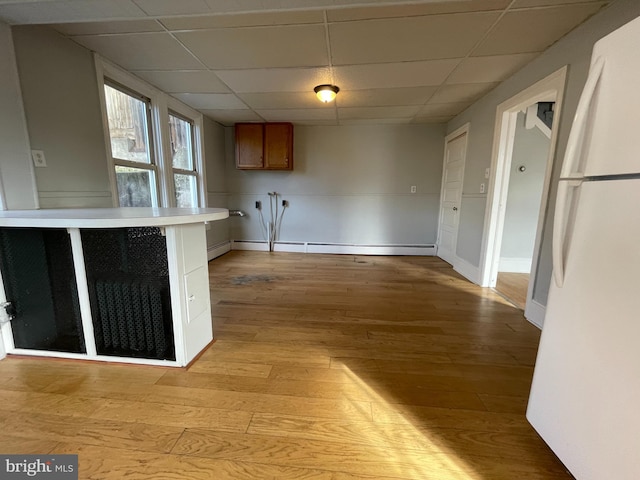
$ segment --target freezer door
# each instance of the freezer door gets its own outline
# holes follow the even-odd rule
[[[638,135],[638,126],[640,122],[640,56],[637,51],[640,44],[640,17],[603,38],[595,44],[592,57],[591,76],[598,75],[596,66],[599,59],[603,59],[603,68],[593,97],[583,96],[581,101],[589,103],[589,110],[584,126],[584,135],[577,164],[575,170],[589,176],[640,173],[640,143]],[[573,129],[581,126],[574,124]]]
[[[566,255],[564,283],[561,288],[552,282],[527,413],[527,418],[560,459],[578,480],[636,480],[640,478],[640,456],[638,452],[640,429],[640,269],[640,180],[619,180],[615,181],[585,182],[579,188],[579,198]]]

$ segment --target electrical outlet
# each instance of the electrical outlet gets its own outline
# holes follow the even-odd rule
[[[35,167],[45,167],[47,166],[46,161],[46,159],[43,151],[41,150],[31,150],[32,158]]]
[[[285,208],[289,206],[289,202],[286,200],[282,200],[282,207],[286,207]]]
[[[485,171],[485,177],[487,180],[490,176],[490,168],[486,168]]]
[[[480,185],[480,193],[485,193],[485,185],[486,184],[482,183]]]
[[[417,191],[417,185],[416,187],[415,185],[410,187],[410,193],[415,194]]]
[[[261,201],[256,201],[255,204],[255,208],[257,209],[261,209]]]

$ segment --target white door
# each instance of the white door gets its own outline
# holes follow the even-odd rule
[[[446,137],[440,210],[440,214],[437,255],[452,265],[455,257],[463,183],[467,138],[467,127],[462,133],[458,131]]]

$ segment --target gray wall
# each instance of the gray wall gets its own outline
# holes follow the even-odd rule
[[[10,26],[0,22],[0,171],[0,185],[5,203],[4,208],[9,209],[32,209],[38,207],[38,201],[36,187],[33,177],[29,141],[19,81]]]
[[[538,128],[526,129],[525,124],[525,114],[520,112],[517,119],[509,181],[507,202],[501,248],[501,259],[532,260],[541,199],[543,191],[545,173],[551,140]],[[517,171],[520,165],[527,167],[524,172]],[[506,269],[502,266],[499,271],[515,271]],[[531,268],[525,270],[527,273]]]
[[[278,240],[285,242],[311,242],[366,245],[430,245],[436,242],[440,188],[442,169],[444,126],[406,125],[378,125],[374,126],[296,126],[294,130],[294,171],[244,171],[235,169],[233,129],[227,128],[227,185],[229,192],[229,208],[246,210],[248,217],[231,219],[231,238],[235,240],[265,241],[254,201],[262,201],[265,222],[269,220],[269,190],[282,194],[278,201],[287,200],[290,206],[285,211]],[[411,185],[417,186],[417,194],[410,194]]]
[[[228,208],[226,183],[225,146],[225,131],[224,127],[208,118],[204,116],[203,128],[205,169],[207,182],[207,206],[211,207]],[[207,246],[213,246],[229,241],[229,224],[230,220],[214,221],[208,226],[207,233]]]
[[[551,232],[552,216],[547,213],[553,211],[560,164],[564,154],[571,124],[580,94],[586,80],[593,44],[608,33],[640,15],[640,3],[636,0],[618,0],[609,7],[593,17],[572,32],[450,122],[446,131],[451,132],[467,122],[471,122],[463,195],[457,251],[457,255],[475,266],[479,266],[486,201],[486,195],[479,194],[478,187],[484,180],[484,169],[490,166],[496,106],[565,65],[569,66],[563,109],[560,120],[558,142],[554,164],[552,185],[543,234],[543,242],[534,289],[534,299],[542,304],[546,303],[551,274]]]
[[[61,36],[49,28],[34,26],[13,27],[13,35],[30,140],[32,149],[44,150],[48,167],[35,169],[41,208],[72,207],[111,207],[112,203],[97,84],[92,55],[88,50]]]

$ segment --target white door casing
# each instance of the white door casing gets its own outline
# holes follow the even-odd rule
[[[456,247],[462,195],[469,125],[467,124],[445,137],[445,145],[440,207],[437,249],[437,255],[448,263],[453,264],[456,257]]]
[[[556,71],[500,104],[497,108],[487,204],[485,213],[480,261],[480,285],[484,287],[495,287],[498,272],[505,211],[507,198],[509,173],[515,128],[515,119],[518,112],[532,104],[542,101],[555,101],[554,121],[541,201],[525,311],[525,318],[540,328],[544,320],[545,307],[533,299],[534,287],[537,279],[539,258],[541,249],[544,225],[551,180],[551,175],[563,103],[563,99],[567,67],[565,66]]]

